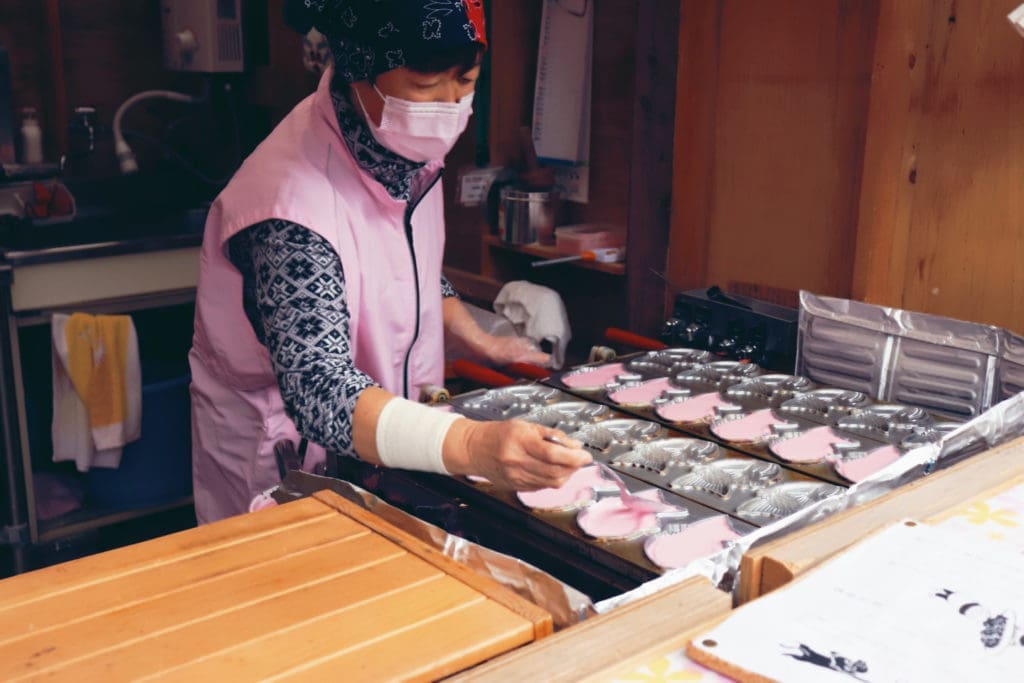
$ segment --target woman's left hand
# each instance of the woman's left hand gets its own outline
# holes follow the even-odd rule
[[[544,367],[548,366],[551,361],[550,355],[541,351],[539,347],[528,338],[515,336],[499,336],[487,335],[488,339],[484,347],[487,360],[493,365],[499,367],[513,363],[527,363]]]

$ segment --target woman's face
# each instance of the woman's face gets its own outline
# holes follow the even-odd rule
[[[432,102],[455,103],[474,91],[476,82],[480,74],[480,67],[476,66],[467,71],[458,66],[440,73],[422,73],[401,67],[382,73],[376,77],[376,86],[384,95],[415,102]],[[364,106],[368,116],[372,118],[375,125],[380,126],[384,102],[367,80],[352,84]]]

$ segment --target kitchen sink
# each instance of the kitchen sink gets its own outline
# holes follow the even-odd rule
[[[99,180],[61,180],[75,199],[76,208],[75,217],[70,221],[38,226],[28,221],[3,217],[0,221],[0,249],[6,253],[105,243],[129,242],[154,238],[202,235],[209,204],[205,199],[164,179],[141,177],[119,177]]]

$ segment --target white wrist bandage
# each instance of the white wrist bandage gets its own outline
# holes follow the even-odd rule
[[[383,465],[394,468],[449,474],[442,459],[442,449],[445,437],[452,423],[461,418],[458,414],[442,411],[405,399],[396,397],[386,403],[378,419],[376,429],[376,447]]]

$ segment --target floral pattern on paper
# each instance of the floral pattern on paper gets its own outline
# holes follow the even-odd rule
[[[658,658],[639,668],[625,675],[620,676],[614,679],[614,683],[725,683],[732,681],[690,660],[685,654],[684,650],[680,649]]]

